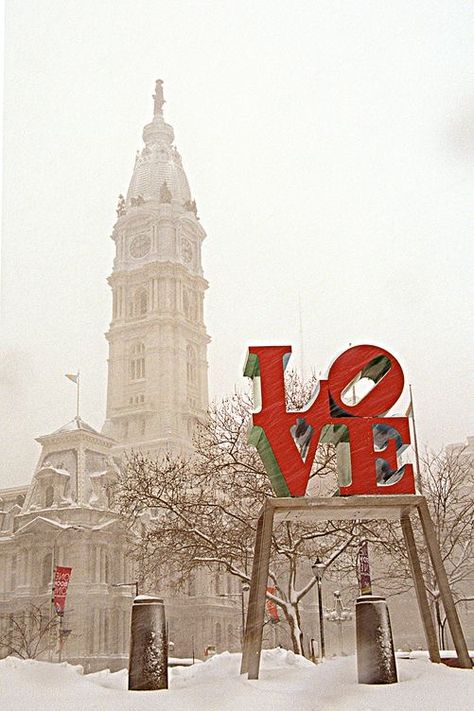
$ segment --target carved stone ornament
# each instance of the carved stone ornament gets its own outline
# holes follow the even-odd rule
[[[150,251],[151,245],[151,237],[147,234],[141,234],[132,239],[130,246],[130,253],[133,258],[140,258],[145,256]]]
[[[172,195],[166,181],[164,181],[160,189],[160,203],[171,203],[172,197]]]
[[[193,256],[193,248],[191,242],[187,239],[183,237],[181,244],[181,248],[184,262],[187,264],[191,263]]]
[[[184,203],[185,210],[192,212],[197,216],[197,210],[196,201],[194,200],[189,200]]]
[[[122,216],[125,214],[126,210],[126,205],[124,197],[121,193],[118,198],[118,202],[116,210],[117,214],[118,217]]]
[[[140,194],[136,197],[132,197],[130,201],[132,207],[137,207],[143,205],[145,201],[142,195]]]

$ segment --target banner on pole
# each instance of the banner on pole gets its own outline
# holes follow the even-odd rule
[[[67,591],[72,569],[72,567],[56,566],[54,570],[53,597],[53,605],[58,615],[63,615],[64,613]]]
[[[360,546],[358,556],[358,567],[359,587],[361,595],[371,595],[372,591],[368,550],[368,541],[363,541]]]
[[[272,600],[268,599],[266,601],[266,609],[269,616],[271,622],[275,622],[275,623],[280,621],[277,606]],[[276,587],[267,587],[267,592],[271,594],[276,594]]]

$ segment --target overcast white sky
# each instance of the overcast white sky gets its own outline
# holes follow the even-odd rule
[[[100,429],[105,411],[107,349],[104,335],[111,317],[111,299],[106,279],[112,268],[113,244],[110,238],[118,193],[127,189],[143,125],[150,120],[155,78],[164,79],[166,120],[171,123],[207,237],[203,265],[210,284],[206,302],[206,322],[212,341],[209,351],[211,395],[224,394],[243,382],[241,369],[248,344],[291,343],[300,362],[298,302],[301,298],[306,372],[323,370],[348,343],[378,343],[397,355],[414,390],[419,440],[434,447],[474,434],[471,324],[474,161],[474,3],[450,0],[328,2],[133,0],[26,0],[7,3],[5,36],[4,223],[2,258],[2,404],[0,488],[29,481],[40,448],[33,439],[60,426],[75,415],[75,389],[63,373],[82,369],[82,417]]]

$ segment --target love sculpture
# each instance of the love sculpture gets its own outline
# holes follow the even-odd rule
[[[440,662],[440,654],[410,517],[410,512],[417,511],[460,666],[471,669],[472,664],[454,603],[425,497],[416,493],[412,464],[401,464],[399,457],[410,442],[408,417],[387,415],[402,394],[405,379],[400,365],[392,354],[378,346],[360,345],[348,349],[333,361],[326,379],[319,380],[319,389],[305,409],[299,412],[286,411],[284,373],[291,352],[291,346],[257,346],[249,348],[244,374],[253,380],[257,411],[253,414],[249,440],[257,449],[271,482],[275,497],[267,497],[261,511],[257,527],[241,669],[251,679],[258,679],[273,525],[294,519],[309,523],[324,520],[360,519],[399,519],[412,573],[417,600],[431,662]],[[338,497],[305,496],[318,444],[329,444],[349,449],[349,481],[339,482]],[[351,402],[350,394],[363,378],[371,386],[363,397]]]
[[[408,417],[385,417],[402,394],[404,383],[403,372],[397,360],[388,352],[376,346],[362,345],[348,349],[334,361],[329,371],[327,380],[321,380],[316,398],[304,412],[287,412],[285,402],[284,370],[291,353],[291,346],[263,346],[250,348],[244,374],[254,380],[260,377],[261,397],[261,409],[253,415],[253,426],[248,440],[258,449],[276,496],[301,496],[305,494],[317,447],[323,443],[349,443],[352,480],[350,485],[340,487],[340,495],[371,494],[415,494],[415,486],[412,464],[399,467],[398,456],[410,442]],[[363,378],[371,380],[375,385],[358,403],[347,404],[342,397]],[[390,485],[384,484],[394,477],[398,481]]]

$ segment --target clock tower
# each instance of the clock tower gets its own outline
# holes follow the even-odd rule
[[[116,248],[112,274],[109,278],[113,298],[112,319],[106,338],[109,344],[107,410],[103,432],[119,443],[119,450],[137,448],[153,454],[165,450],[187,453],[191,450],[193,428],[197,420],[204,415],[208,405],[207,352],[208,337],[203,320],[203,297],[208,284],[202,275],[201,244],[206,235],[199,221],[180,156],[174,144],[174,129],[163,120],[163,81],[158,80],[155,87],[153,120],[143,129],[144,148],[137,153],[132,177],[126,197],[120,196],[112,236]]]

